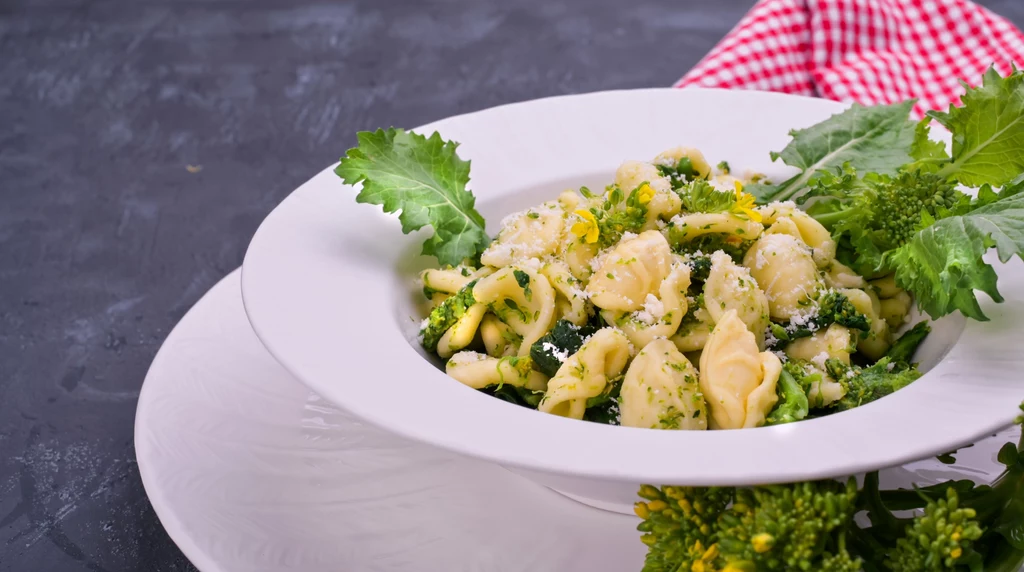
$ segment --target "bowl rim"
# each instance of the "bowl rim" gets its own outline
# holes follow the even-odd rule
[[[296,189],[265,218],[251,241],[242,266],[242,298],[253,330],[272,356],[311,390],[364,420],[397,434],[459,453],[525,469],[614,481],[730,486],[827,478],[878,469],[950,451],[1013,423],[1024,391],[1013,384],[1024,359],[1011,340],[1024,338],[1018,325],[1024,318],[1024,266],[1017,260],[997,265],[1005,301],[997,307],[985,298],[981,303],[992,322],[968,322],[947,356],[915,383],[883,399],[841,414],[787,425],[730,431],[662,431],[595,424],[557,417],[509,404],[459,384],[431,365],[407,342],[409,329],[371,309],[394,303],[396,293],[409,286],[392,270],[400,251],[423,240],[421,233],[402,235],[392,217],[369,205],[358,205],[330,166]],[[684,117],[688,121],[709,121],[727,111],[744,117],[770,106],[779,129],[786,118],[801,117],[803,125],[789,125],[785,130],[810,125],[847,107],[843,103],[778,93],[697,88],[652,88],[557,96],[508,104],[445,118],[414,129],[460,141],[459,155],[473,160],[473,188],[481,207],[490,199],[474,189],[486,187],[496,201],[511,196],[531,176],[540,182],[588,164],[612,171],[627,155],[608,165],[597,142],[608,142],[608,133],[662,129],[657,120],[682,125],[676,115],[692,106],[708,110],[706,118]],[[561,166],[542,153],[568,140],[597,156],[580,158],[577,147]],[[518,174],[499,162],[527,162],[540,173]],[[494,133],[534,133],[495,142]],[[611,126],[593,125],[595,117],[604,117]],[[688,455],[663,454],[665,450],[688,451]]]

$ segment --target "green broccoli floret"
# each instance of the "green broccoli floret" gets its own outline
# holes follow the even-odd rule
[[[644,520],[636,528],[643,533],[641,540],[649,549],[642,572],[671,572],[697,570],[711,571],[718,554],[716,542],[716,530],[718,519],[732,501],[735,493],[734,488],[702,487],[682,487],[666,486],[660,489],[649,485],[640,487],[639,496],[647,501],[635,503],[635,513]]]
[[[777,387],[778,401],[766,418],[765,425],[776,425],[798,421],[806,418],[809,412],[809,403],[804,384],[797,380],[806,376],[806,369],[795,362],[789,360],[784,366],[779,378]]]
[[[691,256],[687,262],[690,267],[690,272],[691,288],[695,285],[700,286],[697,289],[698,293],[702,291],[702,286],[709,276],[712,264],[710,255],[700,255],[698,256]]]
[[[958,495],[954,487],[947,487],[946,498],[935,501],[928,500],[923,513],[915,517],[902,537],[897,540],[895,549],[890,552],[885,561],[886,566],[893,572],[943,571],[954,568],[962,557],[970,550],[972,542],[978,540],[982,535],[982,531],[976,519],[976,510],[960,506]]]
[[[641,189],[649,185],[645,182],[635,188],[626,197],[617,185],[611,185],[607,188],[605,200],[599,209],[595,207],[590,209],[597,223],[599,230],[599,244],[600,248],[606,248],[617,243],[625,232],[639,233],[646,222],[648,207],[641,199]]]
[[[1014,572],[1024,564],[1024,434],[1018,443],[1006,443],[996,457],[1006,468],[989,486],[967,480],[949,481],[912,490],[880,490],[878,472],[867,473],[860,491],[852,477],[845,482],[821,481],[747,488],[641,487],[635,511],[643,520],[637,527],[648,550],[643,572],[751,572],[783,570],[816,570],[842,572],[882,572],[955,571]],[[894,512],[917,511],[912,515],[897,518]],[[853,518],[862,512],[866,518],[863,524]],[[1024,415],[1016,423],[1024,424]]]
[[[468,308],[476,303],[473,293],[473,288],[477,280],[475,280],[466,285],[453,295],[446,299],[437,307],[433,309],[429,315],[425,327],[421,328],[422,344],[427,350],[432,352],[436,351],[437,345],[444,333],[449,329],[461,318]]]
[[[839,556],[846,551],[830,533],[839,528],[848,526],[856,510],[857,488],[855,479],[851,478],[844,484],[830,480],[800,483],[793,485],[775,485],[738,489],[734,505],[720,517],[718,537],[721,564],[736,570],[778,571],[787,570],[823,570],[822,560],[853,561],[848,555]]]
[[[829,407],[834,411],[843,411],[860,406],[890,394],[906,386],[920,378],[922,374],[911,360],[915,351],[931,330],[926,322],[920,322],[901,336],[883,357],[874,364],[866,368],[848,365],[836,359],[826,360],[826,370],[831,377],[846,387],[846,393],[842,398]]]
[[[673,189],[680,189],[688,183],[699,178],[699,175],[688,157],[683,157],[674,165],[657,165],[660,174],[664,177],[668,178]]]
[[[897,339],[886,353],[886,357],[890,358],[890,360],[899,364],[908,364],[913,362],[913,357],[917,349],[930,332],[930,326],[927,321],[923,321],[916,324]]]
[[[768,349],[774,349],[789,341],[812,336],[816,331],[823,330],[834,324],[839,324],[848,328],[866,332],[870,330],[870,319],[865,315],[857,310],[848,297],[836,290],[820,290],[816,295],[810,315],[801,316],[799,320],[791,319],[787,325],[773,323],[769,325],[771,336],[767,337]]]
[[[852,169],[846,168],[834,173],[823,173],[806,195],[797,200],[801,203],[812,197],[820,198],[807,212],[833,233],[843,247],[840,252],[842,260],[863,276],[874,276],[884,265],[883,254],[906,244],[922,226],[926,216],[932,220],[941,218],[967,195],[955,189],[946,178],[931,173],[915,170],[891,176],[870,173],[859,179]]]
[[[819,327],[825,327],[834,323],[848,328],[866,332],[870,330],[870,319],[860,312],[856,308],[844,294],[834,290],[827,290],[819,296],[817,303],[818,307],[817,316],[815,320]]]
[[[530,356],[533,360],[535,369],[550,377],[555,375],[564,360],[578,351],[585,340],[596,332],[600,328],[591,322],[580,327],[565,319],[557,321],[553,328],[530,347]]]

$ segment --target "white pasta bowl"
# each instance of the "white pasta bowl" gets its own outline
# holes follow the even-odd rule
[[[418,255],[426,233],[402,234],[397,220],[377,207],[355,203],[355,191],[327,169],[302,185],[268,216],[252,240],[243,265],[242,286],[245,308],[255,332],[272,355],[298,379],[331,402],[386,430],[467,455],[490,460],[580,501],[606,509],[629,513],[639,484],[746,485],[825,478],[878,469],[952,450],[1012,423],[1024,394],[1024,265],[1017,258],[1004,266],[994,259],[1005,303],[982,302],[990,322],[967,322],[957,314],[938,321],[916,356],[926,374],[904,390],[849,412],[781,426],[721,431],[664,431],[604,425],[554,416],[514,405],[472,389],[448,377],[417,343],[422,316],[415,273],[437,262]],[[789,130],[810,126],[845,108],[842,104],[817,99],[747,91],[652,89],[557,97],[504,106],[442,120],[415,130],[460,142],[459,156],[472,161],[471,187],[492,236],[504,215],[554,198],[560,190],[587,185],[603,188],[623,160],[648,159],[666,148],[682,145],[700,148],[712,163],[727,159],[735,170],[752,169],[778,178],[787,174],[768,155],[786,145]]]

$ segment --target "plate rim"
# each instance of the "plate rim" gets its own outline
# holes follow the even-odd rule
[[[190,315],[204,311],[212,298],[211,294],[231,281],[238,280],[240,296],[241,267],[233,270],[217,281],[182,317],[168,333],[146,371],[137,401],[133,431],[133,444],[135,451],[135,458],[143,488],[154,513],[167,534],[193,566],[204,572],[225,572],[224,568],[218,564],[216,560],[200,547],[186,531],[188,527],[172,508],[173,504],[165,495],[165,490],[157,484],[157,480],[148,461],[143,460],[154,453],[150,450],[151,445],[145,437],[146,410],[151,402],[148,394],[154,391],[154,383],[147,383],[151,376],[162,367],[169,351],[167,340],[171,340],[189,325],[187,319]]]

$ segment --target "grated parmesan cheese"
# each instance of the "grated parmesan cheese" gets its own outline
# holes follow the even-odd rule
[[[542,348],[556,358],[560,362],[564,362],[568,359],[569,355],[567,350],[561,349],[549,342],[543,342]]]
[[[825,371],[825,361],[830,357],[828,353],[824,351],[821,352],[809,360],[816,366],[820,368],[821,370]]]

